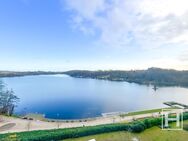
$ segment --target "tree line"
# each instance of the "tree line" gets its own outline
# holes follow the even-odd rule
[[[126,82],[150,85],[159,86],[180,86],[187,87],[188,85],[188,72],[187,70],[183,71],[181,71],[170,69],[153,68],[155,67],[144,70],[134,70],[126,71],[118,70],[100,71],[102,70],[97,71],[79,70],[75,70],[63,72],[53,72],[49,71],[45,72],[46,71],[22,72],[4,71],[0,71],[0,77],[13,77],[18,76],[37,75],[46,75],[61,74],[65,74],[69,75],[73,77],[86,78],[101,79],[113,81],[126,81]]]
[[[150,68],[146,70],[137,70],[123,71],[119,70],[99,71],[92,71],[82,70],[78,70],[68,71],[64,73],[73,77],[82,78],[87,78],[100,79],[114,81],[124,81],[132,83],[132,82],[140,84],[150,85],[159,86],[180,86],[187,87],[188,85],[188,71],[179,71],[170,69]]]

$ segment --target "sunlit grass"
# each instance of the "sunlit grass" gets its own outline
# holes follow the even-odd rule
[[[155,127],[148,129],[142,132],[143,133],[138,133],[122,132],[118,132],[102,134],[91,136],[84,137],[75,139],[69,139],[65,141],[87,141],[91,139],[96,139],[96,141],[129,141],[133,139],[133,138],[137,138],[140,141],[186,141],[188,137],[188,131],[184,130],[177,131],[167,130],[162,130],[162,129],[158,127]],[[188,120],[186,121],[184,121],[184,126],[187,127],[188,125]]]
[[[144,114],[153,113],[160,112],[163,110],[161,109],[151,109],[153,110],[148,110],[140,111],[132,112],[125,114],[124,114],[119,115],[123,117],[126,116],[130,116]]]

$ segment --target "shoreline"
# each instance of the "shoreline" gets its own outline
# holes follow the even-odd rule
[[[152,114],[147,114],[131,116],[122,117],[118,116],[110,117],[102,117],[94,120],[88,121],[82,122],[84,121],[68,122],[52,122],[36,120],[31,120],[23,119],[12,117],[0,116],[1,121],[0,123],[0,134],[10,133],[19,132],[29,131],[42,130],[58,129],[79,127],[92,126],[100,125],[117,123],[126,122],[131,122],[136,120],[145,118],[154,117],[154,113],[150,113]],[[16,126],[2,130],[1,129],[3,127],[10,124],[14,124]],[[155,113],[155,117],[157,117],[160,115],[157,113]]]
[[[146,109],[142,110],[138,110],[127,112],[123,112],[119,111],[115,112],[111,112],[101,113],[101,115],[99,116],[84,118],[69,119],[65,119],[61,118],[60,119],[50,118],[45,117],[43,114],[37,113],[38,114],[34,113],[29,113],[24,116],[15,115],[15,117],[17,117],[23,119],[38,120],[52,122],[68,122],[85,121],[91,121],[97,119],[108,117],[120,116],[124,115],[125,116],[131,116],[143,114],[150,113],[158,112],[162,111],[163,108],[167,108],[169,107],[164,107],[162,108]]]
[[[35,119],[24,119],[16,117],[10,117],[2,115],[0,115],[0,134],[12,133],[19,132],[32,131],[43,130],[60,129],[64,129],[78,127],[82,127],[93,126],[109,124],[120,123],[127,123],[135,121],[140,120],[147,118],[157,118],[161,116],[161,111],[158,111],[161,109],[149,109],[151,110],[140,111],[129,113],[128,113],[123,116],[117,115],[113,116],[101,117],[103,116],[96,118],[90,118],[93,120],[85,120],[87,121],[79,120],[74,120],[76,121],[71,120],[70,119],[68,123],[66,120],[57,121],[46,121]],[[188,112],[185,108],[184,112]]]
[[[143,113],[142,114],[132,115],[128,115],[121,117],[123,116],[117,115],[104,117],[90,118],[90,120],[86,119],[88,120],[62,120],[48,121],[36,119],[26,119],[15,117],[10,117],[2,115],[0,115],[0,134],[28,131],[43,130],[57,129],[70,128],[79,127],[92,126],[108,124],[119,123],[125,122],[126,123],[141,119],[152,117],[159,117],[161,113],[157,112],[147,113],[147,111],[139,111]],[[10,126],[10,125],[14,125],[15,126]]]

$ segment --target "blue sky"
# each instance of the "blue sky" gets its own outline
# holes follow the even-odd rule
[[[186,0],[167,0],[165,1],[159,0],[94,0],[90,1],[86,0],[0,0],[0,70],[16,70],[20,71],[27,70],[51,70],[60,71],[76,69],[102,70],[117,69],[125,70],[130,69],[144,69],[151,67],[172,68],[181,70],[188,69],[188,51],[187,47],[188,39],[188,8]]]

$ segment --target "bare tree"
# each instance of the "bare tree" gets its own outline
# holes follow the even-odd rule
[[[2,83],[1,81],[0,84],[0,112],[1,114],[12,115],[15,107],[19,99],[16,95],[15,96],[13,90],[9,90],[5,89],[5,87]]]

